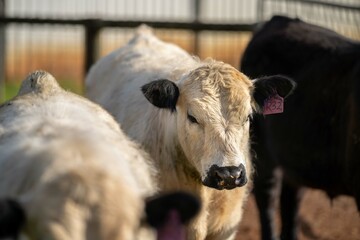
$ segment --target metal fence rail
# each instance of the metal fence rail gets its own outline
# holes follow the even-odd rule
[[[254,23],[244,24],[230,24],[208,23],[201,23],[197,21],[193,22],[166,22],[144,21],[125,21],[113,20],[91,19],[44,19],[36,18],[2,17],[0,20],[0,24],[10,24],[8,23],[25,24],[70,25],[79,25],[85,28],[85,54],[84,58],[85,64],[84,72],[86,73],[94,62],[99,58],[100,47],[98,39],[100,31],[104,28],[136,28],[142,24],[146,24],[157,29],[173,29],[190,30],[196,33],[200,31],[216,31],[239,32],[251,32],[255,25]],[[195,41],[194,45],[199,45]],[[198,54],[197,50],[194,54]]]

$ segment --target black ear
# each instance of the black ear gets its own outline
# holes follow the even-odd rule
[[[279,75],[274,75],[272,76],[262,77],[254,80],[254,83],[255,89],[253,93],[253,96],[257,104],[261,107],[263,107],[265,99],[266,99],[271,96],[277,94],[283,98],[285,98],[292,93],[296,86],[296,82],[295,82],[291,79],[285,76]]]
[[[200,201],[194,196],[190,194],[183,192],[175,192],[158,196],[147,201],[145,209],[147,221],[150,225],[156,228],[162,227],[167,221],[169,216],[169,213],[173,210],[177,211],[180,218],[181,223],[185,224],[190,220],[200,211],[201,205]]]
[[[21,230],[21,229],[25,223],[25,213],[23,209],[18,202],[15,201],[10,199],[0,199],[0,239],[7,238],[17,239],[18,236]]]
[[[175,111],[176,107],[176,103],[179,96],[179,90],[175,83],[169,80],[165,79],[161,79],[159,80],[153,81],[143,86],[142,87],[141,89],[144,95],[150,103],[151,103],[155,106],[161,108],[167,108],[171,110],[171,111]]]

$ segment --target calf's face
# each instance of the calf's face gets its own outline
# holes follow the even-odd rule
[[[246,168],[247,164],[249,147],[249,119],[252,113],[251,100],[250,94],[252,87],[251,81],[234,69],[227,65],[222,64],[204,65],[193,71],[179,84],[180,90],[180,94],[177,103],[177,117],[178,137],[184,153],[189,161],[200,174],[202,181],[204,185],[218,189],[231,189],[246,184],[247,180]]]
[[[219,62],[212,62],[193,70],[176,84],[167,80],[158,80],[143,86],[142,90],[145,96],[151,103],[160,108],[167,108],[176,113],[177,129],[177,136],[183,152],[188,162],[187,167],[192,168],[201,178],[202,183],[206,186],[221,190],[240,187],[246,184],[250,161],[249,150],[250,146],[249,135],[250,119],[255,109],[261,107],[263,103],[257,103],[257,99],[261,101],[274,91],[278,91],[276,81],[281,82],[289,82],[287,94],[291,91],[293,86],[291,81],[283,77],[266,78],[265,81],[276,82],[271,84],[265,82],[261,79],[252,82],[245,76],[229,65]],[[271,88],[267,91],[260,88]],[[255,91],[258,84],[259,90]]]

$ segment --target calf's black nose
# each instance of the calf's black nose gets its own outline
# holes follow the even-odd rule
[[[216,165],[211,166],[207,176],[204,181],[203,184],[209,187],[211,187],[219,190],[226,189],[232,189],[238,187],[244,186],[247,182],[246,172],[245,168],[243,164],[240,164],[240,166],[234,166],[220,167]]]

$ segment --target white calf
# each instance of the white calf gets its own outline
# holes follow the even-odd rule
[[[254,110],[263,107],[263,100],[275,91],[284,98],[293,88],[292,82],[286,78],[278,76],[259,79],[253,82],[228,64],[212,60],[202,61],[197,60],[175,45],[162,42],[153,35],[149,29],[143,26],[128,44],[100,60],[92,67],[86,80],[87,96],[110,111],[121,124],[128,135],[143,145],[153,158],[160,172],[160,186],[162,190],[186,189],[194,193],[202,199],[203,210],[188,228],[188,239],[234,239],[242,213],[242,207],[249,190],[249,181],[252,170],[249,149],[249,120]]]
[[[118,125],[108,113],[98,106],[83,98],[61,89],[54,78],[46,72],[38,71],[29,75],[22,85],[17,97],[1,106],[0,113],[0,199],[10,198],[14,200],[2,201],[0,208],[0,232],[10,231],[3,224],[11,223],[2,214],[7,213],[3,209],[17,213],[20,220],[25,221],[23,232],[31,239],[77,240],[86,239],[98,240],[103,239],[139,239],[137,234],[144,209],[143,199],[147,196],[153,195],[156,189],[154,180],[155,172],[151,166],[147,155],[143,152],[123,134]],[[11,220],[17,216],[10,216]]]

